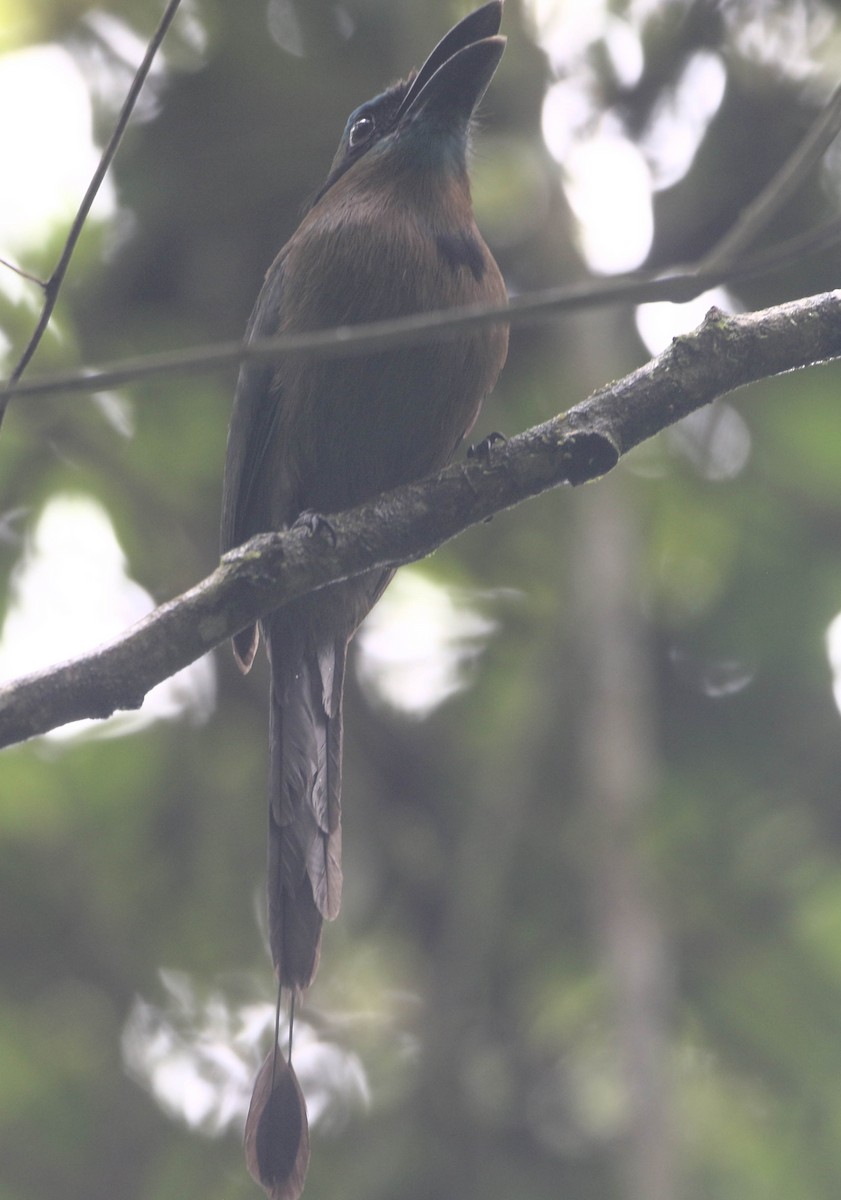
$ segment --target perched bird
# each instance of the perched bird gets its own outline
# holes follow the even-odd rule
[[[250,340],[481,303],[505,304],[504,281],[474,222],[467,168],[471,119],[499,63],[506,41],[498,36],[503,0],[491,0],[452,28],[418,71],[357,109],[350,116],[327,178],[297,229],[270,267],[246,331]],[[340,358],[288,357],[273,365],[244,365],[239,376],[227,446],[221,540],[223,552],[260,532],[287,528],[303,515],[336,513],[395,486],[420,478],[447,463],[469,431],[507,356],[507,326],[502,323],[416,346]],[[269,938],[278,984],[295,992],[308,987],[317,969],[322,921],[338,915],[342,887],[340,810],[342,750],[342,693],[348,641],[391,579],[392,571],[378,569],[303,597],[267,616],[260,625],[271,665],[268,885]],[[246,672],[259,644],[256,627],[234,638],[235,657]],[[284,1163],[271,1163],[261,1175],[282,1176]],[[262,1106],[275,1082],[264,1074]]]

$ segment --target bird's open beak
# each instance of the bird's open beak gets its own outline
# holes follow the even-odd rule
[[[431,53],[413,80],[397,115],[397,122],[420,115],[439,114],[449,120],[468,121],[482,98],[498,65],[507,40],[497,35],[502,19],[502,0],[492,0],[466,17],[448,32]]]

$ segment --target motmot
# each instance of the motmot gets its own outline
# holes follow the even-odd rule
[[[492,0],[453,26],[419,69],[351,113],[325,182],[269,269],[246,330],[248,341],[463,306],[506,303],[504,280],[474,221],[468,172],[471,124],[504,50],[501,0]],[[301,520],[317,525],[316,514],[334,514],[439,469],[451,459],[472,426],[507,357],[508,324],[501,322],[416,345],[337,357],[288,356],[273,364],[245,363],[239,372],[227,445],[221,539],[223,553],[257,533],[287,528]],[[323,920],[337,916],[341,897],[342,696],[349,640],[392,578],[393,570],[376,569],[299,598],[235,635],[234,652],[242,671],[249,671],[262,634],[270,663],[268,874],[268,927],[271,953],[279,987],[298,993],[309,986],[317,970]]]
[[[491,0],[450,29],[420,69],[352,112],[327,177],[301,222],[268,271],[245,333],[252,340],[477,304],[505,305],[507,296],[503,278],[475,223],[467,172],[472,119],[503,54],[502,0]],[[505,361],[509,339],[505,321],[413,346],[337,357],[287,357],[272,365],[245,363],[239,373],[228,439],[223,492],[221,543],[223,553],[256,534],[304,522],[313,529],[331,515],[441,468],[451,459],[473,424]],[[393,570],[376,569],[300,597],[235,635],[234,654],[243,671],[250,670],[262,633],[270,664],[269,733],[268,932],[278,987],[278,1017],[282,988],[291,991],[290,1014],[297,994],[309,986],[317,970],[323,920],[337,916],[341,899],[342,696],[349,640],[392,578]],[[306,1108],[291,1063],[292,1015],[287,1062],[278,1058],[277,1039],[257,1078],[244,1134],[249,1170],[273,1200],[298,1200],[310,1160]]]

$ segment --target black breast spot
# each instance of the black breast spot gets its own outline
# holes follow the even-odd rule
[[[439,233],[436,238],[439,251],[446,262],[454,271],[463,266],[467,267],[477,281],[482,281],[486,267],[485,260],[479,240],[471,230],[460,230],[455,232]]]

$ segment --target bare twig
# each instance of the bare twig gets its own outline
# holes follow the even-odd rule
[[[290,354],[317,354],[323,358],[418,343],[450,331],[456,332],[490,323],[502,316],[515,325],[555,318],[566,312],[623,304],[641,304],[657,301],[686,302],[717,285],[782,269],[841,240],[841,217],[837,217],[735,263],[715,269],[681,266],[650,273],[640,272],[607,280],[592,280],[515,296],[507,307],[476,307],[419,314],[408,317],[251,342],[228,342],[118,361],[102,367],[43,376],[0,389],[0,403],[15,396],[49,395],[62,392],[87,394],[167,374],[211,372],[241,361],[273,361]]]
[[[841,86],[839,86],[812,126],[809,132],[762,191],[742,212],[736,222],[705,257],[700,265],[702,271],[716,271],[737,261],[772,219],[803,184],[809,171],[819,160],[841,131]]]
[[[421,557],[474,523],[563,482],[579,483],[607,472],[625,452],[712,399],[749,382],[841,356],[841,290],[733,318],[713,309],[696,332],[674,340],[666,352],[625,378],[601,389],[573,410],[513,438],[489,455],[453,465],[432,478],[397,490],[329,519],[336,540],[313,537],[301,528],[257,537],[227,557],[214,573],[184,595],[164,605],[112,643],[74,661],[27,677],[0,689],[0,746],[12,744],[82,717],[105,717],[117,709],[138,707],[149,689],[263,615],[297,596],[371,568],[399,564]]]
[[[66,272],[93,203],[119,146],[131,115],[158,50],[179,6],[180,0],[169,0],[158,26],[150,41],[143,59],[133,79],[110,139],[102,155],[71,226],[58,262],[48,280],[42,284],[45,294],[45,301],[36,327],[11,376],[12,383],[20,379],[40,343],[53,313]],[[0,425],[3,419],[8,402],[8,394],[0,393]]]
[[[16,274],[20,277],[43,288],[47,286],[46,282],[33,274],[4,258],[0,256],[0,265],[6,268]]]
[[[62,392],[87,394],[166,374],[210,372],[243,361],[274,361],[288,354],[315,354],[326,357],[365,352],[415,343],[493,322],[503,316],[514,325],[553,318],[567,312],[619,304],[639,304],[657,301],[687,302],[720,283],[767,272],[782,267],[841,239],[841,216],[726,268],[706,272],[688,265],[650,273],[640,272],[607,280],[593,280],[516,296],[507,307],[475,307],[418,314],[408,317],[245,343],[229,342],[122,360],[102,367],[38,377],[0,390],[0,397],[48,395]]]

